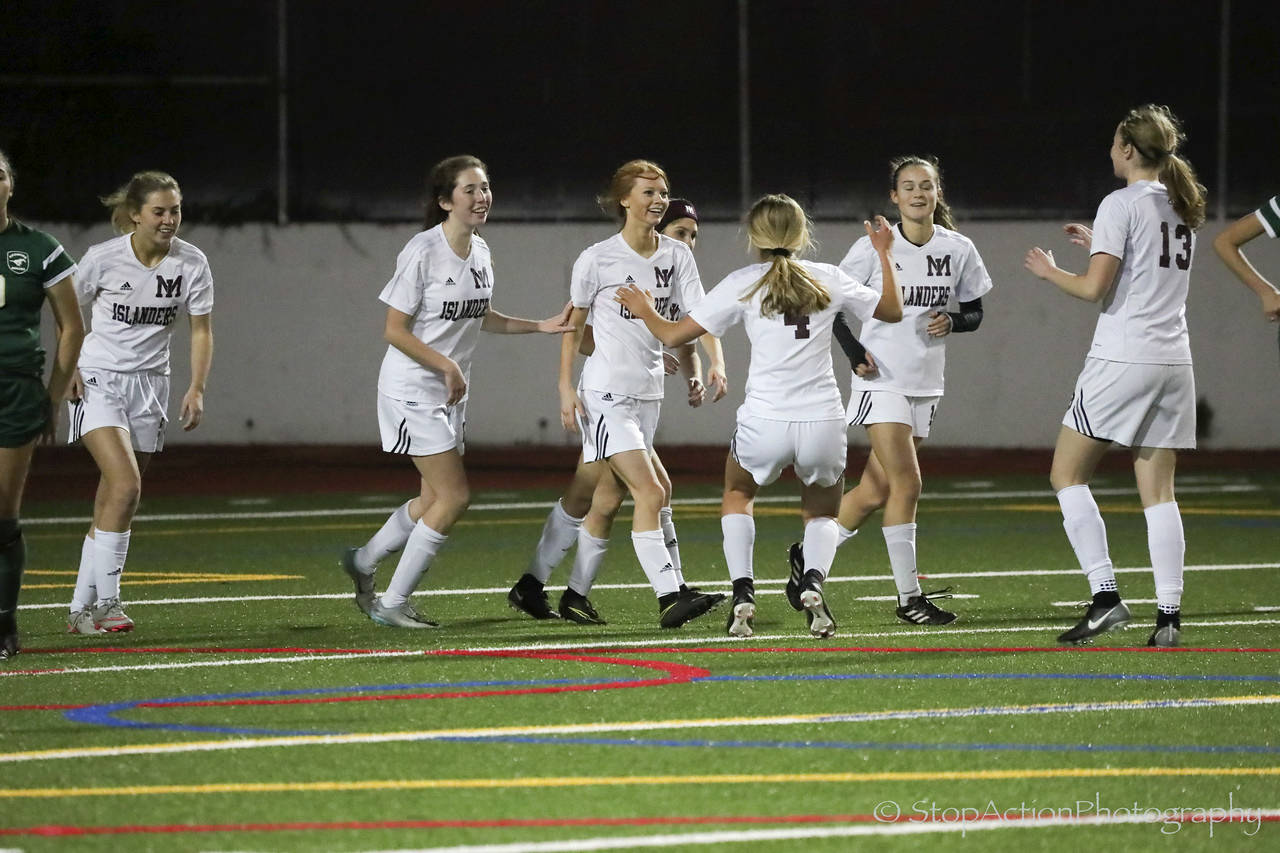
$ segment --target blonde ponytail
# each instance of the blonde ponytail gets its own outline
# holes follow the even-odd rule
[[[831,295],[805,268],[795,256],[812,247],[808,220],[802,208],[789,195],[771,194],[763,197],[753,206],[747,217],[748,237],[751,246],[763,255],[771,256],[770,266],[762,278],[753,285],[741,299],[749,302],[762,288],[765,292],[761,302],[761,312],[763,316],[812,314],[827,307],[831,301]]]
[[[100,197],[100,202],[111,211],[110,221],[115,229],[122,234],[129,234],[136,230],[136,226],[132,219],[132,214],[140,212],[147,198],[152,192],[170,190],[181,196],[181,190],[176,180],[168,174],[157,171],[145,171],[134,174],[130,181],[109,195]]]
[[[1205,187],[1199,183],[1191,164],[1176,153],[1186,138],[1180,122],[1168,106],[1147,104],[1130,110],[1120,124],[1118,130],[1122,141],[1133,146],[1145,163],[1158,167],[1160,180],[1167,189],[1171,206],[1183,221],[1195,230],[1205,222],[1207,204]]]

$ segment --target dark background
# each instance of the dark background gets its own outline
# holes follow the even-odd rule
[[[291,221],[402,221],[419,217],[424,170],[441,157],[468,151],[488,161],[495,190],[495,219],[559,221],[599,217],[592,198],[621,161],[643,155],[666,166],[676,194],[694,198],[706,218],[733,219],[739,214],[738,0],[616,2],[443,2],[428,0],[175,0],[169,3],[6,0],[0,6],[0,143],[19,173],[12,211],[35,220],[100,221],[106,216],[95,200],[142,168],[165,169],[182,182],[189,218],[228,222],[276,221],[279,211],[278,84],[287,92],[287,218]],[[1191,138],[1184,150],[1211,191],[1210,213],[1216,211],[1221,24],[1230,9],[1227,212],[1243,213],[1280,190],[1280,9],[1275,0],[1131,3],[1101,2],[892,3],[748,0],[752,192],[789,191],[821,218],[861,217],[885,204],[888,158],[907,151],[941,156],[950,200],[962,219],[1087,215],[1113,185],[1107,153],[1114,125],[1129,107],[1150,101],[1171,105]],[[279,78],[280,8],[284,9],[285,74]]]

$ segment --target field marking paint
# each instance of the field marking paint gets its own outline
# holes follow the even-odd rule
[[[176,521],[255,520],[380,515],[387,515],[396,510],[395,506],[377,507],[241,512],[139,514],[133,518],[134,523]],[[1010,490],[1002,491],[975,490],[951,492],[923,492],[921,500],[973,500],[1047,498],[1053,494],[1048,490]],[[482,502],[471,505],[467,512],[494,512],[552,508],[557,501]],[[1247,483],[1243,484],[1181,486],[1178,490],[1180,494],[1231,494],[1263,492],[1263,486]],[[23,517],[24,528],[32,526],[88,523],[92,519],[84,516],[62,516],[58,517]],[[701,498],[674,498],[671,503],[677,506],[719,505],[722,499],[718,497]],[[798,504],[799,496],[762,496],[755,499],[755,504]],[[1136,488],[1092,488],[1094,496],[1124,496],[1137,494]],[[1061,511],[1054,504],[1053,511]]]
[[[1152,809],[1152,813],[1014,818],[996,815],[991,819],[926,821],[904,821],[846,826],[740,830],[621,837],[615,836],[535,842],[523,842],[367,851],[360,853],[589,853],[593,851],[680,846],[701,846],[734,843],[805,840],[867,836],[893,836],[932,833],[958,833],[963,837],[969,832],[1005,829],[1032,829],[1071,826],[1107,826],[1123,824],[1211,823],[1210,819],[1198,819],[1189,815],[1171,818],[1164,812]],[[1250,826],[1263,820],[1274,822],[1276,810],[1241,810],[1245,815],[1236,822]]]
[[[396,657],[455,652],[488,652],[623,649],[643,650],[659,647],[715,643],[736,644],[744,641],[718,636],[709,636],[601,643],[589,641],[468,647],[446,650],[407,650],[365,651],[348,654],[321,654],[281,657],[123,665],[0,670],[0,678],[179,669],[276,663],[287,664],[372,657]],[[905,629],[882,632],[865,632],[845,634],[840,639],[900,639],[924,636],[964,634],[1050,633],[1061,628],[1060,624],[990,628],[957,628]],[[1020,648],[1016,650],[1073,653],[1108,651],[1161,654],[1194,652],[1269,653],[1273,649],[1202,648],[1151,649],[1144,646],[1118,647],[1083,647],[1049,646]],[[1280,619],[1197,621],[1195,625],[1203,627],[1251,627],[1280,624]],[[802,638],[796,634],[753,635],[751,642],[795,642]],[[1137,631],[1154,627],[1154,623],[1133,622],[1124,630]],[[921,653],[957,651],[945,648],[912,648]],[[825,647],[815,645],[812,650],[821,652]]]
[[[1004,769],[937,771],[828,772],[784,774],[767,773],[610,776],[566,776],[507,778],[398,779],[338,781],[227,782],[217,783],[0,789],[0,799],[42,799],[91,797],[368,791],[557,788],[601,786],[627,786],[781,784],[900,782],[988,781],[1154,777],[1177,778],[1208,776],[1280,777],[1280,767],[1171,767],[1163,765],[1148,767]]]
[[[580,734],[752,726],[780,726],[871,722],[898,720],[973,718],[987,716],[1031,716],[1047,714],[1258,706],[1280,704],[1280,694],[1150,700],[1125,700],[1109,702],[1045,703],[1031,705],[979,706],[956,708],[887,710],[834,714],[799,714],[772,716],[654,720],[644,721],[425,730],[318,735],[300,735],[92,747],[0,753],[0,764],[8,763],[138,755],[225,751],[262,748],[410,742],[530,735]],[[1280,767],[1270,768],[1236,769],[1236,772],[1280,776]],[[511,780],[488,780],[482,787],[503,787]],[[902,778],[943,778],[933,774]],[[0,800],[12,793],[0,790]]]
[[[352,598],[350,592],[315,594],[195,597],[130,600],[128,606],[234,603],[261,601],[344,600]],[[924,572],[919,576],[926,580],[942,580],[979,578],[1061,576],[1079,577],[1079,569],[1056,570],[1004,570],[961,572]],[[415,591],[413,595],[427,598],[486,595],[505,595],[511,588],[505,587],[433,589]],[[1280,562],[1259,563],[1198,564],[1184,567],[1185,572],[1246,571],[1280,568]],[[880,583],[892,579],[892,574],[883,575],[831,576],[823,584],[870,582]],[[592,590],[650,590],[651,586],[646,583],[593,584]],[[66,609],[66,602],[19,605],[19,610]],[[1116,574],[1137,573],[1151,573],[1151,567],[1120,567],[1113,570]],[[756,579],[755,586],[783,586],[788,582],[785,578],[773,579]],[[713,580],[691,580],[692,585],[710,588],[725,582],[724,578]],[[777,590],[758,590],[756,594],[771,595],[778,594]],[[230,580],[247,576],[229,575]],[[1084,604],[1083,598],[1071,604]]]
[[[170,572],[138,571],[129,573],[130,586],[181,584],[197,584],[243,582],[261,582],[283,580],[306,580],[306,575],[276,574],[200,572]],[[66,589],[74,587],[74,581],[61,583],[23,584],[23,590],[48,589]],[[36,570],[24,571],[24,576],[69,576],[73,578],[78,575],[78,571]]]

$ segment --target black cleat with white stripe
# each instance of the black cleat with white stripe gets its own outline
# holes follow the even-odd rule
[[[951,598],[950,587],[942,590],[910,597],[907,603],[896,608],[897,617],[908,623],[919,625],[937,626],[949,624],[957,619],[956,614],[942,609],[937,606],[930,600],[929,595],[940,599]]]

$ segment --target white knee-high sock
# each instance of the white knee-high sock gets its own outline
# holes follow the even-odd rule
[[[634,549],[638,560],[656,594],[660,596],[678,591],[679,586],[669,554],[665,546],[665,538],[660,528],[649,531],[633,531],[631,535]]]
[[[753,580],[753,550],[756,532],[754,518],[746,514],[728,514],[721,517],[723,540],[723,549],[730,578],[734,581],[741,579]]]
[[[433,560],[448,537],[429,527],[420,520],[414,527],[405,545],[396,569],[386,590],[381,597],[381,602],[384,607],[397,607],[404,603],[417,587],[421,579],[427,572]]]
[[[678,585],[684,584],[684,580],[678,542],[672,516],[672,507],[664,506],[659,511],[660,528],[664,534],[665,543],[676,577]]]
[[[838,535],[837,548],[841,547],[850,539],[857,535],[858,530],[850,530],[841,525],[837,522],[837,531]]]
[[[1184,532],[1179,508],[1176,502],[1171,501],[1148,507],[1144,510],[1147,524],[1148,542],[1154,577],[1158,609],[1163,612],[1172,613],[1179,611],[1183,587],[1185,545]]]
[[[82,548],[75,587],[70,607],[71,612],[77,612],[92,607],[97,601],[97,592],[95,566],[95,540],[87,534],[82,544]]]
[[[562,501],[557,501],[549,513],[542,529],[541,535],[526,571],[545,584],[570,548],[577,542],[583,519],[571,516],[564,510]]]
[[[595,537],[588,532],[585,527],[581,527],[577,534],[577,548],[568,586],[584,597],[588,595],[598,575],[607,552],[608,540]]]
[[[900,605],[906,605],[911,597],[921,595],[921,589],[918,579],[916,552],[916,523],[908,523],[881,528],[886,545]]]
[[[411,501],[407,501],[391,514],[382,527],[366,544],[357,550],[355,557],[356,567],[363,572],[373,572],[381,561],[390,555],[404,548],[414,528],[415,523],[408,512]]]
[[[802,545],[806,572],[813,570],[819,571],[824,579],[828,576],[838,546],[839,526],[834,518],[822,517],[812,519],[805,525]]]
[[[99,602],[119,598],[122,573],[127,557],[131,531],[117,532],[108,532],[94,528],[94,572]]]
[[[1056,495],[1062,511],[1064,528],[1082,570],[1088,579],[1092,595],[1104,591],[1114,591],[1118,589],[1108,547],[1105,524],[1088,485],[1074,485],[1060,490]]]

